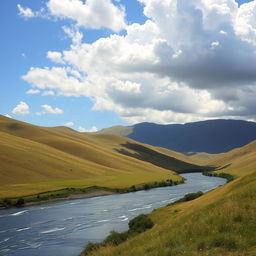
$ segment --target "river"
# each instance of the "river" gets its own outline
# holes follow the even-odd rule
[[[0,210],[0,256],[7,256],[77,256],[82,250],[87,241],[101,241],[108,235],[111,230],[122,231],[128,229],[128,224],[129,220],[142,213],[148,213],[155,209],[175,201],[188,193],[200,191],[205,192],[224,184],[226,180],[221,178],[204,176],[200,173],[191,173],[181,175],[187,179],[185,183],[177,186],[157,188],[145,191],[141,191],[124,194],[120,194],[68,201],[62,201],[55,203],[33,206],[16,209]]]

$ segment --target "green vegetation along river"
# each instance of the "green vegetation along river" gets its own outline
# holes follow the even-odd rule
[[[159,208],[177,200],[186,194],[199,191],[205,192],[224,184],[226,180],[221,178],[204,176],[200,173],[191,173],[182,175],[186,179],[186,183],[175,186],[158,188],[130,193],[124,194],[120,194],[68,201],[63,201],[55,203],[0,211],[0,255],[11,256],[43,256],[47,255],[64,256],[77,256],[83,249],[85,244],[90,241],[96,242],[102,240],[108,235],[111,230],[122,231],[128,229],[128,224],[129,220],[142,213],[149,213],[155,208]]]

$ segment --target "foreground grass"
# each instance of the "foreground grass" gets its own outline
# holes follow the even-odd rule
[[[92,253],[89,255],[96,256],[116,256],[120,255],[125,256],[142,256],[146,255],[151,256],[167,256],[178,255],[191,256],[195,255],[210,256],[222,255],[229,256],[252,256],[256,255],[256,241],[255,237],[256,231],[256,172],[252,171],[248,174],[241,175],[235,180],[230,182],[224,186],[211,191],[196,199],[188,202],[176,204],[156,210],[150,216],[155,225],[152,229],[131,239],[116,247],[108,246]]]

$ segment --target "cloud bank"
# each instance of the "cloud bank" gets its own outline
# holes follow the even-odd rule
[[[108,0],[89,0],[85,3],[79,0],[67,0],[63,1],[51,0],[46,4],[50,12],[58,18],[73,19],[77,25],[75,29],[70,28],[65,30],[73,39],[70,49],[60,52],[48,51],[47,56],[56,66],[44,68],[33,67],[22,77],[35,88],[42,90],[55,90],[59,95],[70,96],[81,96],[90,97],[94,103],[94,110],[108,110],[115,111],[125,120],[131,123],[150,121],[161,123],[185,122],[213,118],[230,118],[255,119],[256,100],[256,0],[239,6],[234,0],[138,0],[144,7],[144,15],[149,19],[143,24],[134,23],[126,26],[125,18],[125,10]],[[95,28],[106,26],[114,31],[118,31],[125,28],[126,35],[113,34],[105,38],[101,38],[90,44],[83,42],[83,34],[77,29],[81,26]],[[89,18],[93,9],[95,14],[95,19]],[[106,10],[106,17],[102,15],[102,10]],[[87,24],[91,19],[91,25]]]

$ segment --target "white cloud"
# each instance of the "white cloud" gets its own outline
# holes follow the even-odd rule
[[[125,20],[125,11],[122,7],[114,5],[110,0],[87,0],[84,4],[84,1],[80,0],[49,0],[47,6],[51,15],[59,18],[66,19],[70,19],[75,21],[78,26],[82,26],[87,28],[98,29],[104,27],[108,28],[114,31],[119,31],[125,28],[126,25]]]
[[[92,126],[88,131],[89,132],[97,132],[98,130],[96,126]]]
[[[19,11],[19,15],[26,18],[31,18],[35,17],[35,15],[33,11],[29,8],[23,7],[19,4],[18,3],[17,7]]]
[[[9,118],[11,118],[13,117],[8,114],[4,115]]]
[[[87,129],[81,126],[80,126],[76,129],[80,132],[97,132],[98,130],[96,126],[93,126],[89,129]]]
[[[80,126],[76,129],[80,132],[86,132],[86,129],[83,127]]]
[[[40,92],[40,90],[36,89],[30,89],[25,93],[28,94],[39,94]]]
[[[71,127],[75,124],[71,121],[64,124],[64,125],[68,127]]]
[[[220,29],[219,34],[226,35],[227,35],[227,32],[223,30],[221,30]]]
[[[55,94],[55,92],[51,90],[47,90],[49,91],[44,91],[42,94],[42,96],[54,96]]]
[[[60,52],[52,51],[48,51],[47,54],[47,58],[51,60],[56,63],[62,64],[64,63],[62,59],[62,54]]]
[[[43,110],[40,112],[35,113],[38,115],[49,114],[62,114],[64,113],[62,109],[56,107],[56,108],[53,107],[49,105],[45,104],[46,105],[41,105],[41,106]]]
[[[36,87],[40,89],[54,89],[58,90],[61,95],[69,96],[73,96],[86,95],[86,84],[78,80],[73,74],[71,68],[54,67],[50,69],[48,68],[31,68],[27,74],[23,76],[23,79],[27,81]]]
[[[238,11],[235,22],[235,30],[236,34],[242,38],[244,40],[252,44],[256,45],[256,1],[252,1],[247,3],[242,4],[238,10]]]
[[[126,27],[126,35],[112,35],[89,44],[82,42],[83,34],[76,28],[64,28],[65,33],[73,39],[70,49],[62,52],[48,52],[48,57],[54,62],[64,66],[48,68],[31,68],[23,78],[35,88],[46,90],[56,90],[57,94],[68,96],[83,96],[90,97],[94,103],[93,109],[97,110],[102,109],[115,111],[124,119],[132,123],[141,121],[174,122],[184,122],[210,118],[233,117],[255,118],[256,103],[252,100],[256,98],[256,19],[254,19],[256,0],[239,6],[234,0],[201,0],[197,1],[177,0],[139,0],[144,6],[144,13],[149,19],[143,24],[132,24]],[[65,6],[56,11],[56,15],[76,20],[81,26],[82,22],[75,15],[78,6],[84,8],[93,2],[87,1],[85,5],[79,0],[73,0],[74,13]],[[56,6],[63,3],[55,1],[48,1]],[[65,0],[64,2],[71,3],[71,1]]]
[[[219,46],[221,44],[217,41],[215,41],[211,43],[211,48],[213,49]]]
[[[62,28],[65,33],[68,37],[72,39],[72,43],[75,45],[79,45],[82,41],[83,37],[83,34],[79,31],[77,27],[71,27],[63,26]],[[62,54],[61,53],[61,58],[62,56],[63,57]],[[63,62],[63,58],[62,59]]]
[[[29,106],[29,105],[22,101],[20,101],[20,102],[12,111],[13,114],[18,115],[26,115],[30,113]]]

